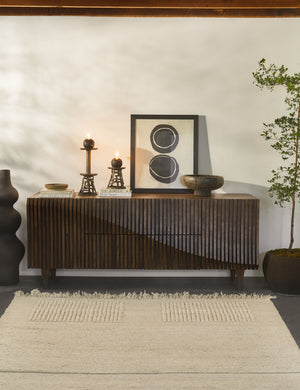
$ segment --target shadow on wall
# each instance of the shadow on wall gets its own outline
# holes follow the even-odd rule
[[[201,174],[212,174],[212,167],[210,154],[208,137],[207,126],[206,117],[202,115],[199,115],[199,122],[198,145],[198,173]]]
[[[225,181],[224,185],[221,189],[227,193],[248,193],[260,199],[260,215],[259,238],[259,242],[260,264],[261,264],[266,251],[282,247],[287,247],[289,242],[290,222],[290,205],[284,208],[282,208],[274,204],[274,199],[270,198],[268,191],[268,187],[257,185],[232,181]],[[299,237],[299,227],[296,225],[295,238]],[[300,210],[296,210],[296,221],[300,219]],[[296,245],[300,245],[300,243],[295,242]]]
[[[290,204],[283,208],[274,204],[274,199],[270,198],[268,191],[268,187],[264,186],[246,183],[234,181],[226,181],[220,190],[229,193],[248,193],[260,199],[260,214],[259,237],[259,251],[260,257],[259,261],[261,265],[266,251],[277,248],[283,247],[287,247],[289,242],[290,222]],[[199,119],[199,168],[198,174],[214,174],[212,170],[212,166],[209,148],[209,144],[206,117],[200,114]],[[295,233],[296,241],[300,234],[300,226],[295,226]],[[300,219],[300,206],[296,212],[296,221]],[[300,246],[300,242],[295,241],[295,246]]]

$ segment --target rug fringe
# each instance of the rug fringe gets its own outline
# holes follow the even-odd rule
[[[276,298],[276,296],[267,295],[252,293],[254,294],[248,294],[244,293],[238,294],[225,294],[222,292],[218,292],[210,294],[190,294],[189,292],[165,293],[147,293],[146,291],[138,293],[134,292],[130,293],[112,294],[108,292],[102,293],[96,292],[92,293],[88,293],[83,291],[72,292],[42,292],[37,289],[35,289],[30,292],[26,293],[20,290],[14,293],[16,297],[32,297],[55,298],[85,298],[118,299],[162,299],[166,298],[179,299],[217,299],[221,298],[226,299],[272,299]]]

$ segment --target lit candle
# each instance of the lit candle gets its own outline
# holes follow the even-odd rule
[[[119,157],[119,153],[117,151],[116,156],[116,157],[111,160],[111,166],[114,168],[120,168],[122,165],[122,161]]]
[[[90,135],[88,132],[87,137],[83,142],[83,145],[86,150],[90,150],[94,148],[95,143],[93,139],[91,139]]]

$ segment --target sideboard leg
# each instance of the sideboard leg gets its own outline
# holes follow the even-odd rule
[[[53,280],[56,276],[56,269],[54,268],[52,269],[50,269],[50,276]]]
[[[43,268],[41,270],[43,286],[44,288],[48,288],[49,284],[50,270],[51,269]]]
[[[230,278],[232,282],[234,282],[236,277],[236,270],[234,269],[230,269]]]
[[[242,269],[237,269],[236,272],[236,286],[238,291],[239,289],[239,291],[243,289],[244,272],[244,270]]]

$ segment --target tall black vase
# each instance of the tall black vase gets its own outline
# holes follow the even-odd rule
[[[0,285],[9,285],[18,283],[19,279],[19,265],[24,255],[25,249],[21,241],[17,238],[15,234],[21,223],[21,215],[12,207],[18,198],[18,191],[12,186],[10,176],[10,170],[0,170]]]

